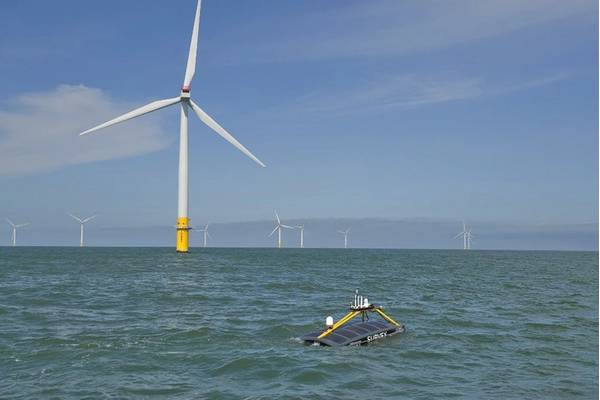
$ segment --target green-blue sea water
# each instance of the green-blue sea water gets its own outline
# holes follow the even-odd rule
[[[195,249],[189,254],[177,254],[170,248],[0,248],[0,398],[77,398],[352,399],[402,398],[571,399],[598,398],[598,254],[581,252],[560,252],[262,249]],[[323,326],[326,315],[341,317],[357,288],[407,326],[407,332],[367,346],[335,348],[304,345],[298,337]]]

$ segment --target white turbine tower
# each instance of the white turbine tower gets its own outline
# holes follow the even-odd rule
[[[336,231],[339,233],[343,235],[344,235],[344,248],[347,249],[348,241],[348,235],[351,229],[352,228],[349,228],[344,231]]]
[[[300,229],[300,248],[304,248],[304,225],[299,225],[294,228]]]
[[[76,220],[80,223],[80,247],[84,247],[84,224],[95,218],[98,215],[93,215],[89,217],[83,219],[76,216],[70,213],[67,213],[69,216]]]
[[[16,245],[17,229],[26,226],[30,224],[28,223],[18,224],[14,224],[11,220],[7,219],[6,220],[12,227],[12,246],[15,247]]]
[[[211,237],[208,230],[209,224],[206,224],[203,229],[198,230],[203,233],[203,248],[206,248],[207,246],[207,238],[211,238]]]
[[[275,213],[277,224],[273,230],[268,236],[272,236],[277,230],[278,234],[277,247],[282,249],[282,229],[294,229],[293,227],[288,225],[282,224],[278,215],[276,211],[275,212]]]
[[[470,250],[471,248],[472,239],[474,236],[473,237],[470,227],[469,230],[467,232],[467,249]]]
[[[455,236],[454,239],[461,238],[462,236],[463,242],[463,250],[469,250],[471,247],[471,243],[473,235],[472,236],[471,229],[467,229],[465,222],[463,220],[463,227],[462,231]]]
[[[265,165],[197,105],[190,97],[190,86],[195,72],[201,4],[201,0],[198,0],[196,10],[186,69],[180,96],[152,102],[83,132],[79,135],[86,134],[173,105],[180,104],[179,170],[178,175],[178,208],[176,246],[178,252],[188,252],[189,232],[190,228],[188,214],[188,111],[190,107],[200,120],[223,138],[257,163],[264,167]]]

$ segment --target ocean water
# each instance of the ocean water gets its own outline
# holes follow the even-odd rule
[[[557,399],[596,398],[598,393],[598,257],[596,253],[572,252],[453,251],[284,249],[195,249],[185,256],[163,248],[16,248],[0,248],[0,398],[91,398],[337,399],[416,398]],[[298,336],[321,327],[327,314],[339,319],[357,287],[373,302],[383,305],[391,316],[405,324],[408,332],[362,347],[329,348],[303,345]]]

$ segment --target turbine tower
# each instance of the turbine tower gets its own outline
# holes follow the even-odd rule
[[[277,224],[273,230],[268,236],[272,236],[277,230],[278,234],[277,248],[282,248],[282,229],[294,229],[293,227],[288,225],[282,224],[278,215],[276,211],[275,212],[275,213]]]
[[[188,252],[189,244],[189,232],[190,228],[188,215],[188,111],[190,107],[201,121],[235,147],[261,166],[265,165],[214,120],[190,98],[190,86],[195,72],[201,4],[201,0],[197,0],[196,10],[185,75],[180,95],[176,97],[155,101],[80,133],[81,136],[95,131],[176,104],[180,104],[180,128],[179,151],[178,188],[178,210],[176,227],[177,231],[176,238],[176,251],[181,252]]]
[[[300,248],[304,248],[304,225],[299,225],[294,228],[300,229]]]
[[[203,248],[206,248],[207,246],[207,238],[211,237],[208,231],[209,224],[206,224],[203,229],[202,229],[198,231],[203,232]]]
[[[467,249],[470,250],[471,248],[472,239],[474,236],[473,237],[470,227],[469,230],[467,232]]]
[[[344,235],[344,248],[347,249],[348,241],[348,235],[351,228],[349,228],[344,231],[336,231],[339,233],[343,235]]]
[[[85,218],[82,219],[70,213],[67,214],[80,223],[80,247],[84,247],[84,224],[93,219],[98,215],[93,215],[89,217]]]
[[[7,219],[6,220],[12,227],[12,246],[15,247],[16,245],[17,229],[26,226],[30,224],[28,223],[18,224],[14,224],[11,220]]]
[[[461,238],[462,236],[463,242],[463,250],[470,250],[471,248],[471,243],[473,235],[472,236],[471,229],[467,229],[465,222],[463,220],[463,227],[462,231],[455,236],[454,239]]]

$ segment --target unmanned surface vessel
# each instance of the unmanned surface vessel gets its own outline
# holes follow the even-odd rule
[[[334,323],[332,316],[326,317],[326,329],[321,331],[312,332],[300,337],[304,342],[309,343],[327,346],[348,346],[368,344],[373,341],[385,338],[405,331],[405,326],[395,321],[384,312],[382,307],[374,304],[370,304],[367,298],[358,294],[358,290],[356,290],[353,303],[350,304],[350,309],[346,315]],[[384,320],[370,320],[369,315],[376,314]],[[361,316],[361,322],[350,323],[354,318]]]

